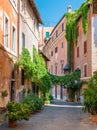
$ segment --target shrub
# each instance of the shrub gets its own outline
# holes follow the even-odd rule
[[[39,96],[32,94],[30,94],[25,97],[24,98],[23,103],[27,104],[31,112],[32,111],[37,111],[42,109],[43,104],[43,100],[38,97]]]
[[[14,102],[9,102],[7,106],[8,111],[7,115],[10,121],[20,120],[24,120],[22,119],[26,120],[30,119],[29,118],[28,114],[29,116],[29,106],[28,108],[27,104],[25,104]]]
[[[84,110],[87,111],[92,114],[95,115],[97,114],[97,73],[95,73],[88,83],[88,87],[87,88],[84,92],[83,94],[84,96]]]

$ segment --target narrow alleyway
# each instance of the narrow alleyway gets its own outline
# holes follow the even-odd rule
[[[45,106],[43,110],[40,112],[36,114],[32,115],[29,121],[22,121],[18,122],[18,124],[16,128],[13,129],[15,130],[97,130],[97,124],[91,122],[90,119],[87,114],[86,114],[82,112],[80,104],[66,103],[65,103],[61,101],[55,101],[50,105]],[[8,124],[6,123],[0,126],[0,130],[10,130],[10,128],[8,128]]]

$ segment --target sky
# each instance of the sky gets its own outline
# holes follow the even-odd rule
[[[42,19],[45,26],[55,26],[62,17],[67,11],[68,4],[69,5],[73,6],[72,7],[72,10],[75,10],[79,8],[81,4],[82,3],[86,0],[34,0],[37,6],[37,7]]]

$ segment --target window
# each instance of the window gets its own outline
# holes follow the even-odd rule
[[[25,35],[26,34],[22,33],[22,48],[25,48]]]
[[[64,43],[62,41],[62,48],[64,48]]]
[[[52,43],[54,40],[53,35],[52,37]]]
[[[79,37],[79,25],[77,28],[77,33]]]
[[[64,30],[64,23],[62,23],[62,33]]]
[[[51,74],[53,74],[53,65],[51,65]]]
[[[17,6],[17,0],[10,0],[12,4],[16,9]]]
[[[55,66],[55,73],[57,76],[57,66]]]
[[[15,51],[16,47],[16,30],[14,26],[12,28],[12,50]]]
[[[79,47],[77,47],[77,57],[79,57]]]
[[[63,74],[64,73],[63,68],[64,68],[64,64],[62,62],[61,64],[61,74]]]
[[[49,38],[49,32],[46,32],[46,38]]]
[[[25,11],[23,12],[26,13],[26,4],[24,0],[22,0],[22,4],[21,11]]]
[[[51,56],[53,56],[53,51],[51,51]]]
[[[24,85],[24,70],[22,70],[21,73],[21,84]]]
[[[36,22],[34,18],[34,33],[36,30]]]
[[[84,44],[84,54],[87,53],[87,41],[85,41]]]
[[[58,30],[56,30],[56,39],[58,36]]]
[[[9,42],[8,38],[10,37],[8,37],[9,33],[8,35],[9,31],[9,21],[7,17],[5,15],[4,28],[4,43],[7,48],[8,46],[8,42]]]
[[[59,52],[58,51],[58,47],[55,48],[55,53]]]
[[[84,65],[84,77],[87,77],[87,65]]]

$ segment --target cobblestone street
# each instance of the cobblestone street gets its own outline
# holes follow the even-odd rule
[[[42,111],[31,116],[30,120],[28,121],[22,121],[18,122],[18,124],[16,128],[13,129],[15,130],[97,130],[97,124],[91,122],[89,116],[85,113],[82,112],[81,108],[82,107],[77,104],[69,103],[65,103],[61,101],[62,102],[56,101],[49,105],[45,106],[43,110]],[[0,126],[0,130],[10,130],[10,128],[8,128],[8,124],[6,123]]]

